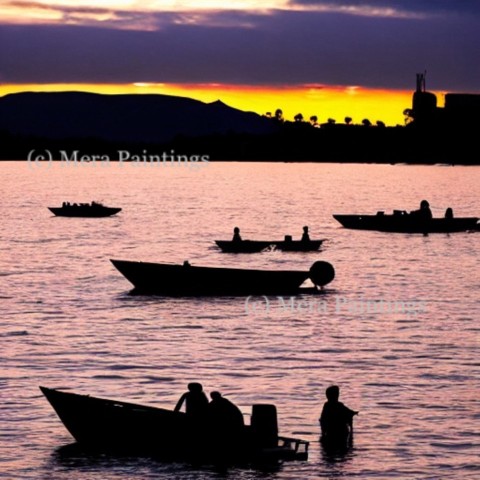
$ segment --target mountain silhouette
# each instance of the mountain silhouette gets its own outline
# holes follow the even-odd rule
[[[68,92],[40,93],[26,92],[6,95],[0,98],[0,129],[15,135],[55,139],[89,139],[94,138],[109,141],[136,142],[164,142],[172,140],[177,136],[196,137],[234,132],[239,133],[264,135],[272,132],[276,126],[256,113],[242,111],[228,106],[220,101],[206,103],[188,98],[174,96],[153,94],[119,94],[112,95],[78,92]]]
[[[270,161],[416,163],[480,164],[477,156],[473,155],[478,142],[478,118],[476,106],[468,108],[471,98],[464,95],[453,96],[447,109],[429,108],[431,102],[427,102],[427,112],[418,109],[418,101],[409,110],[414,120],[405,126],[386,127],[381,121],[374,125],[366,119],[360,124],[330,124],[312,125],[299,114],[294,122],[232,108],[219,100],[209,103],[183,97],[153,94],[134,94],[112,95],[78,92],[33,93],[25,92],[0,97],[0,160],[29,160],[31,152],[51,151],[58,160],[61,152],[76,152],[87,155],[106,155],[111,159],[119,158],[118,151],[123,150],[139,155],[147,150],[151,153],[174,151],[183,155],[206,155],[212,161]]]

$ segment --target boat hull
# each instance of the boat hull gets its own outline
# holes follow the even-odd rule
[[[207,424],[208,417],[201,423],[191,421],[188,416],[181,412],[94,397],[40,387],[42,392],[57,414],[63,424],[80,446],[90,451],[127,455],[151,455],[170,460],[223,461],[227,460],[246,461],[267,458],[290,460],[308,458],[308,443],[299,439],[291,439],[277,436],[276,447],[262,445],[262,438],[257,436],[255,429],[247,425],[240,430],[222,435],[222,438],[216,438]]]
[[[324,240],[312,240],[307,242],[303,241],[263,241],[243,240],[239,242],[237,241],[227,241],[217,240],[215,242],[222,251],[226,253],[257,253],[270,248],[282,251],[299,252],[318,251]]]
[[[134,293],[166,295],[167,296],[183,296],[238,295],[242,296],[253,295],[270,295],[293,294],[298,293],[300,287],[309,277],[310,273],[302,271],[276,271],[202,267],[116,260],[111,260],[112,264],[135,286]]]
[[[381,214],[373,215],[339,215],[337,214],[332,216],[346,228],[364,230],[373,230],[385,232],[400,233],[446,233],[463,232],[478,229],[478,217],[460,217],[451,219],[443,218],[435,218],[426,221],[406,214],[392,215],[385,215]]]
[[[120,402],[71,393],[40,387],[43,393],[73,438],[82,445],[95,449],[103,450],[153,453],[160,452],[167,454],[177,452],[185,437],[187,425],[185,415],[181,413],[158,408],[147,407],[130,403]]]
[[[56,216],[67,217],[82,217],[95,218],[108,217],[116,214],[121,211],[121,208],[104,207],[80,206],[68,206],[66,207],[48,207],[51,212]]]

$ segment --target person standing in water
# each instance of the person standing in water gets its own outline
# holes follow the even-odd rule
[[[352,410],[339,401],[340,388],[335,385],[327,388],[325,393],[326,393],[327,400],[324,404],[319,420],[321,428],[322,437],[322,441],[328,441],[344,439],[353,432],[353,417],[359,413],[356,411]]]

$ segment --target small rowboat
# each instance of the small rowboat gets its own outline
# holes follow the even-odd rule
[[[300,293],[302,284],[309,278],[316,287],[322,287],[334,280],[335,272],[333,267],[329,262],[318,261],[313,264],[309,271],[275,270],[260,270],[229,268],[199,267],[193,266],[186,262],[182,265],[116,260],[110,260],[113,264],[134,286],[134,293],[166,295],[167,296],[181,296],[240,295],[244,296],[253,295],[276,295]]]
[[[251,424],[238,427],[231,431],[222,429],[220,437],[210,423],[209,417],[194,420],[184,413],[166,409],[106,399],[40,387],[40,389],[66,428],[81,447],[91,451],[113,454],[148,455],[170,460],[221,461],[304,460],[308,458],[308,442],[300,439],[278,436],[277,412],[274,405],[254,405],[252,409]]]
[[[324,240],[315,240],[305,241],[297,240],[269,241],[258,241],[250,240],[232,241],[216,240],[215,242],[222,251],[226,253],[257,253],[269,249],[273,249],[282,251],[299,252],[318,251]]]
[[[93,218],[108,217],[116,214],[121,211],[121,208],[108,207],[96,202],[92,202],[91,204],[85,203],[74,204],[64,203],[62,207],[47,207],[55,216],[70,217],[88,217]]]
[[[420,233],[424,234],[433,233],[445,233],[462,232],[479,229],[478,222],[480,218],[474,217],[440,218],[424,219],[409,214],[403,211],[398,211],[393,214],[389,215],[379,212],[375,215],[346,215],[336,214],[332,216],[347,229],[372,230],[385,232],[408,233]]]

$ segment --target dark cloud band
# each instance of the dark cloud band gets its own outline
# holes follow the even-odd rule
[[[428,69],[429,88],[478,92],[480,84],[480,68],[478,60],[479,27],[476,18],[463,17],[420,19],[379,18],[310,12],[277,11],[268,15],[242,14],[225,12],[182,20],[179,16],[158,14],[149,16],[149,22],[156,27],[150,31],[82,26],[0,25],[0,80],[4,83],[119,83],[144,82],[185,83],[216,83],[262,85],[325,84],[407,89],[413,88],[415,72]]]
[[[400,15],[419,14],[427,16],[440,14],[441,15],[449,14],[472,15],[480,16],[480,2],[477,0],[290,0],[289,5],[293,7],[298,6],[304,6],[320,8],[332,11],[342,11],[346,13],[365,12],[378,15],[395,14]]]

